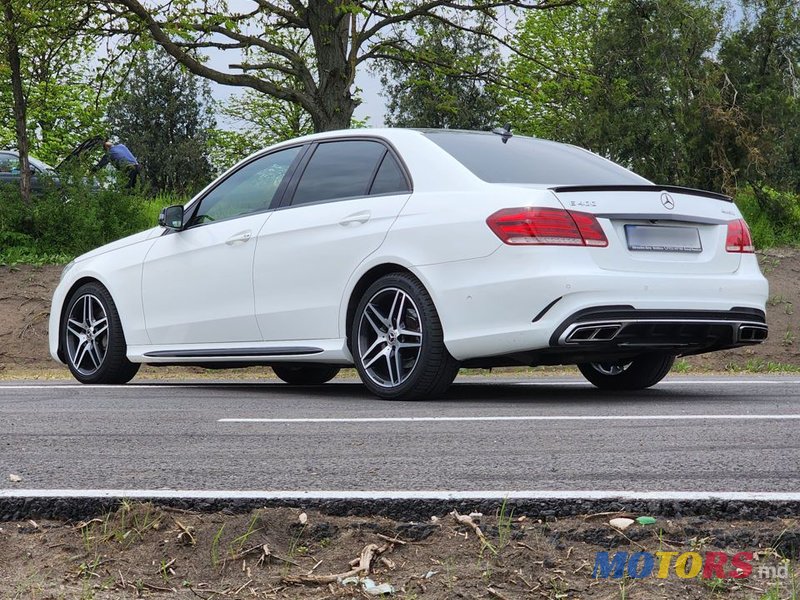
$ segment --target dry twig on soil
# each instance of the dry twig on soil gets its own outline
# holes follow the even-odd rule
[[[193,546],[197,543],[194,534],[193,536],[194,527],[183,525],[179,520],[175,519],[174,520],[180,531],[177,537],[179,542],[185,545],[189,545]]]
[[[455,509],[449,514],[459,523],[469,526],[475,533],[482,545],[482,548],[488,548],[494,552],[494,548],[490,542],[487,539],[480,528],[471,516],[459,514]]]
[[[488,593],[499,600],[508,600],[508,598],[500,592],[492,587],[488,587],[490,588],[487,588]]]
[[[390,542],[380,547],[375,544],[368,544],[361,552],[360,556],[357,560],[357,565],[349,571],[337,574],[323,575],[315,575],[309,574],[297,576],[288,576],[283,578],[283,582],[298,584],[316,584],[318,585],[332,583],[351,577],[365,576],[370,573],[372,562],[382,554],[388,551],[394,547]]]

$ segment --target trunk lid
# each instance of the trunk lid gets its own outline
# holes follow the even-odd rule
[[[86,153],[91,152],[97,148],[102,147],[104,140],[104,138],[100,136],[96,136],[83,141],[68,154],[59,164],[55,166],[55,170],[57,171],[64,168],[64,166],[79,158],[82,155]]]
[[[609,241],[608,247],[589,249],[598,267],[616,271],[702,274],[731,273],[738,269],[742,254],[725,251],[728,221],[740,218],[740,213],[729,197],[716,193],[671,186],[641,185],[620,185],[616,186],[562,186],[550,188],[565,209],[594,214],[603,228]]]

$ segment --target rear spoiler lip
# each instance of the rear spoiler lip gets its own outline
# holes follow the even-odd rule
[[[677,186],[661,186],[653,184],[654,185],[593,185],[563,186],[551,187],[550,190],[556,193],[600,192],[619,191],[624,191],[667,192],[705,197],[718,200],[732,203],[733,199],[729,196],[713,192]]]

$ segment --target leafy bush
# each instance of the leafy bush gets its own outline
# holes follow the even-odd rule
[[[800,195],[768,189],[763,192],[768,198],[773,210],[765,211],[759,203],[754,191],[748,187],[737,192],[735,201],[748,224],[757,249],[765,249],[776,246],[793,245],[800,245]]]
[[[181,202],[185,200],[162,195],[155,199],[147,199],[133,194],[108,190],[92,190],[82,183],[51,189],[33,197],[30,207],[23,204],[16,186],[0,186],[0,264],[65,262],[76,256],[106,243],[154,226],[159,212],[163,206]]]

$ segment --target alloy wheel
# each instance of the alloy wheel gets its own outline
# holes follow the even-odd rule
[[[592,367],[600,373],[609,376],[620,375],[628,369],[632,363],[630,362],[625,364],[605,363],[591,363]]]
[[[102,366],[108,350],[109,340],[109,326],[108,317],[101,301],[94,294],[84,294],[73,304],[69,314],[66,329],[66,347],[70,362],[76,371],[85,376],[90,376],[96,373]]]
[[[361,314],[358,329],[357,344],[358,360],[369,378],[378,385],[385,387],[397,387],[407,380],[418,363],[423,341],[423,331],[419,310],[410,295],[398,288],[392,287],[380,290],[368,301]]]

